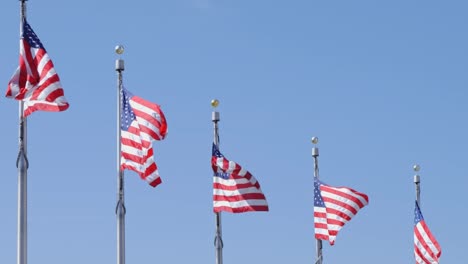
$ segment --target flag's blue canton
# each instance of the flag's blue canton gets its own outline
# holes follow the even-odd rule
[[[416,200],[415,213],[415,223],[414,223],[415,225],[419,223],[420,221],[424,220],[423,216],[421,212],[418,204]]]
[[[321,207],[325,207],[325,205],[322,196],[320,192],[320,184],[321,184],[317,178],[314,178],[314,206]]]
[[[219,150],[217,146],[213,143],[212,150],[212,156],[218,158],[224,158],[224,157]],[[217,171],[216,173],[215,171],[215,176],[220,177],[224,179],[229,179],[230,175],[230,174],[221,171]]]
[[[24,20],[23,27],[23,38],[25,38],[31,48],[44,49],[44,48],[41,42],[26,20]]]
[[[121,129],[125,131],[127,131],[131,125],[131,124],[136,118],[129,101],[130,99],[133,95],[124,88],[123,87],[121,94],[121,101],[122,99],[121,106],[122,109],[121,114]]]
[[[214,156],[218,158],[220,158],[224,157],[220,152],[217,146],[213,143],[212,148],[212,156]]]

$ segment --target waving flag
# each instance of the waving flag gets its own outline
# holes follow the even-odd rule
[[[328,240],[331,245],[333,245],[339,230],[356,215],[359,210],[368,204],[369,200],[367,195],[345,187],[335,187],[329,186],[321,182],[316,178],[314,178],[314,215],[315,237],[322,240]]]
[[[156,187],[161,181],[155,161],[154,162],[152,143],[155,140],[160,140],[164,139],[167,133],[167,125],[165,117],[159,106],[153,103],[147,101],[137,96],[132,95],[129,91],[124,88],[121,95],[121,163],[121,168],[135,171],[139,174],[141,178],[148,182],[151,186]]]
[[[268,211],[268,205],[265,197],[261,190],[258,182],[251,174],[236,163],[225,158],[220,152],[217,146],[213,143],[211,164],[214,172],[213,191],[213,200],[214,212],[219,212],[224,211],[234,213],[241,213],[251,211]]]
[[[24,101],[24,109],[23,114],[25,117],[38,110],[45,111],[51,111],[56,112],[66,110],[69,106],[64,94],[60,81],[53,64],[39,39],[25,19],[24,18],[22,34],[20,42],[20,51],[19,66],[13,76],[9,83],[6,97]]]
[[[414,240],[414,251],[416,262],[416,264],[439,264],[439,258],[441,255],[441,248],[437,241],[431,232],[426,224],[417,202],[416,201],[415,212]]]

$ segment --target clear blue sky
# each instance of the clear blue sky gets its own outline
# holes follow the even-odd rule
[[[133,93],[161,105],[169,124],[168,139],[154,144],[163,184],[153,190],[133,172],[126,172],[127,240],[127,263],[214,263],[214,215],[212,211],[212,173],[210,165],[212,131],[210,99],[219,98],[221,152],[247,169],[260,181],[270,206],[269,213],[223,214],[224,263],[314,263],[315,243],[313,228],[313,165],[310,137],[319,136],[321,180],[331,185],[351,187],[369,195],[371,203],[341,230],[334,247],[324,244],[324,263],[377,263],[381,264],[414,263],[413,252],[414,187],[412,165],[419,162],[422,185],[422,210],[427,222],[442,246],[442,263],[458,263],[465,260],[468,232],[463,223],[468,216],[466,204],[468,127],[465,120],[468,110],[468,50],[466,1],[401,1],[291,1],[201,0],[143,1],[32,1],[28,2],[28,20],[48,51],[60,76],[70,108],[62,113],[33,113],[28,120],[29,176],[29,263],[116,263],[116,82],[114,45],[121,43],[126,46],[124,83]],[[0,100],[2,126],[0,160],[2,179],[0,186],[0,263],[16,262],[17,130],[17,102],[4,98]],[[0,3],[0,81],[3,93],[18,63],[19,2],[11,0]]]

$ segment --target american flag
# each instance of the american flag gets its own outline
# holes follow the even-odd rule
[[[152,103],[132,94],[123,87],[121,95],[121,168],[132,170],[138,173],[142,179],[148,182],[151,186],[156,187],[161,181],[155,161],[154,162],[152,143],[155,140],[160,140],[164,139],[167,133],[167,125],[165,117],[158,104]]]
[[[340,229],[357,214],[359,210],[368,204],[369,200],[367,195],[345,187],[334,187],[324,184],[316,178],[314,178],[314,216],[315,238],[323,240],[328,240],[332,246]]]
[[[251,174],[236,163],[225,158],[220,152],[217,146],[213,143],[212,152],[212,156],[211,163],[214,174],[213,185],[213,200],[214,212],[219,212],[224,211],[234,213],[240,213],[252,211],[268,211],[268,204],[258,182]]]
[[[20,42],[20,49],[19,66],[13,76],[8,85],[6,97],[22,100],[24,104],[23,116],[25,117],[38,110],[45,111],[51,111],[56,112],[66,110],[69,106],[64,94],[60,81],[53,64],[40,40],[24,18],[22,34]]]
[[[414,252],[416,264],[439,264],[439,258],[441,255],[441,248],[439,244],[431,232],[426,224],[417,202],[416,201],[415,210],[415,215],[414,238]]]

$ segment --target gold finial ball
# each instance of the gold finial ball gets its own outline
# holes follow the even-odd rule
[[[416,164],[413,166],[413,170],[416,172],[420,171],[421,168],[420,165]]]
[[[317,144],[318,142],[318,137],[312,137],[311,141],[313,144]]]
[[[214,108],[218,107],[219,103],[219,100],[215,99],[211,100],[211,106]]]
[[[122,45],[117,45],[115,48],[115,52],[120,55],[124,53],[124,46]]]

